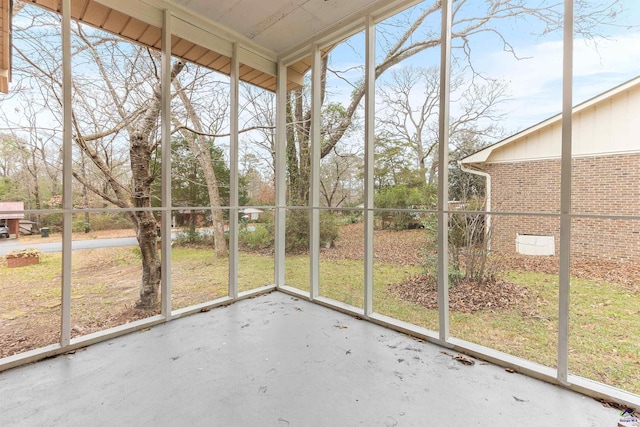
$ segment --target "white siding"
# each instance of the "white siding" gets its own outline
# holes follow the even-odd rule
[[[605,99],[575,113],[573,121],[573,155],[577,157],[627,153],[640,151],[640,85],[636,85],[612,97]],[[527,133],[507,144],[495,148],[488,157],[487,162],[498,163],[560,158],[561,140],[561,122],[557,120],[534,132]]]
[[[488,160],[488,162],[509,162],[539,159],[560,158],[560,153],[561,127],[559,121],[532,133],[527,135],[509,144],[494,150]]]

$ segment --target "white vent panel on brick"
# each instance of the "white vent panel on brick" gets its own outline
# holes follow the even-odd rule
[[[516,237],[516,249],[517,253],[527,255],[555,255],[555,245],[553,236],[529,235],[524,234],[522,235],[518,234]]]

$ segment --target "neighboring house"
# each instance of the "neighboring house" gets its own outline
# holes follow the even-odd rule
[[[575,107],[573,116],[572,161],[572,213],[591,215],[640,215],[640,76]],[[561,115],[557,115],[465,158],[461,162],[464,170],[485,176],[487,180],[487,211],[497,212],[560,213],[560,201]],[[577,217],[572,220],[571,251],[572,257],[614,260],[640,260],[640,220],[626,220],[591,217]],[[491,215],[488,230],[492,251],[515,251],[532,254],[557,254],[559,245],[559,216]]]
[[[20,220],[24,219],[24,203],[22,202],[0,202],[0,225],[6,225],[9,229],[10,236],[15,237],[19,237]]]

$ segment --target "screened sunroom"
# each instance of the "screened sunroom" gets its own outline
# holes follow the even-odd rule
[[[580,106],[640,75],[640,6],[631,0],[577,1],[482,0],[416,1],[329,0],[1,1],[0,100],[0,202],[23,202],[26,228],[0,241],[0,367],[0,424],[28,425],[78,423],[164,425],[431,425],[512,425],[516,417],[523,425],[601,425],[637,422],[632,410],[640,407],[640,247],[640,178],[631,172],[640,161],[640,145],[635,138],[640,101],[634,93],[580,122]],[[603,167],[573,137],[590,133],[616,149]],[[462,160],[491,146],[492,164],[510,177],[508,185]],[[528,139],[515,160],[500,163],[502,146],[525,130]],[[515,242],[533,242],[544,236],[545,253],[516,251]],[[530,204],[543,188],[556,195]],[[575,173],[577,162],[587,163],[592,174]],[[606,254],[612,244],[622,256]]]

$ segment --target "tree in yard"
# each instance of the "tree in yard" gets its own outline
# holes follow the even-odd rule
[[[361,201],[363,192],[361,186],[362,155],[356,148],[350,147],[352,152],[340,153],[335,150],[324,158],[321,165],[320,176],[320,191],[324,206],[329,207],[341,207],[344,205],[352,205],[357,201]]]
[[[161,93],[160,86],[160,55],[156,51],[132,44],[98,30],[88,29],[80,23],[72,26],[73,95],[72,106],[74,153],[73,176],[82,190],[82,201],[75,206],[86,206],[89,192],[99,195],[104,202],[103,208],[114,207],[126,208],[135,230],[141,253],[143,270],[138,307],[147,309],[157,306],[160,277],[160,264],[156,246],[157,222],[151,210],[153,197],[152,187],[158,178],[156,157],[160,142],[159,131]],[[226,190],[228,195],[228,179],[217,175],[216,162],[221,162],[220,150],[213,145],[225,125],[228,114],[228,83],[219,82],[216,91],[211,91],[211,82],[216,79],[210,71],[174,60],[171,71],[173,89],[173,133],[179,132],[188,152],[200,167],[207,199],[212,213],[217,257],[227,255],[222,206],[224,195],[219,182],[226,179]],[[29,28],[16,28],[14,35],[17,56],[15,77],[18,82],[17,91],[38,92],[50,122],[59,122],[53,129],[60,129],[61,105],[61,59],[59,53],[59,17],[32,7],[25,7],[21,11],[30,22]],[[53,130],[48,136],[59,142],[60,135]]]
[[[155,178],[150,168],[151,160],[158,145],[160,107],[159,54],[112,37],[96,30],[88,30],[80,23],[73,26],[73,56],[74,70],[72,107],[73,139],[75,147],[73,176],[77,182],[99,196],[111,206],[129,209],[128,215],[133,225],[141,252],[142,264],[141,287],[137,307],[147,309],[157,307],[160,278],[160,262],[156,246],[156,220],[151,210],[151,185]],[[21,12],[32,22],[29,28],[15,28],[13,34],[17,59],[14,63],[16,75],[23,74],[22,89],[41,92],[53,122],[60,119],[62,106],[61,93],[61,58],[56,47],[59,42],[59,17],[32,7],[24,7]],[[174,62],[171,69],[173,79],[183,70],[184,63]],[[128,165],[121,165],[117,159],[128,152]],[[91,162],[91,173],[87,173],[87,162]]]
[[[20,149],[26,145],[26,141],[20,141],[14,136],[6,134],[0,134],[0,157],[2,160],[0,166],[0,200],[5,201],[23,201],[30,202],[33,196],[33,170],[27,162],[30,157],[28,152]],[[27,206],[31,203],[26,203]]]
[[[194,77],[188,85],[184,85],[179,79],[172,80],[176,95],[181,102],[184,116],[181,122],[179,117],[174,117],[175,124],[188,144],[189,149],[196,159],[204,176],[210,204],[214,238],[215,252],[216,257],[223,257],[227,255],[227,245],[224,233],[224,219],[219,188],[219,178],[216,174],[211,151],[213,145],[212,134],[219,133],[224,125],[228,109],[229,99],[225,92],[218,87],[209,88],[208,93],[215,100],[214,107],[216,113],[209,116],[211,120],[206,131],[201,115],[202,113],[198,110],[194,95],[200,87],[199,83],[200,79],[207,79],[202,74],[198,66]],[[204,73],[210,75],[209,71]]]
[[[263,89],[247,84],[241,84],[240,91],[243,103],[241,116],[246,117],[242,130],[243,138],[241,142],[243,155],[241,160],[242,170],[247,171],[252,167],[257,170],[259,165],[267,165],[271,170],[265,174],[274,177],[276,160],[275,143],[275,103],[274,94]]]
[[[408,66],[391,71],[390,79],[382,85],[379,91],[379,97],[381,101],[381,118],[378,122],[379,133],[399,147],[405,147],[407,151],[405,159],[413,159],[416,170],[423,171],[425,181],[430,184],[434,183],[438,167],[436,156],[438,147],[439,69]],[[502,116],[498,111],[499,104],[506,99],[506,88],[504,84],[495,80],[479,79],[466,84],[461,76],[452,78],[451,84],[452,100],[452,110],[450,118],[450,143],[454,152],[458,140],[468,138],[471,134],[477,140],[494,140],[503,133],[497,124]]]
[[[460,162],[463,158],[472,154],[487,146],[487,142],[478,137],[477,133],[472,130],[469,132],[462,132],[457,135],[455,139],[455,150],[452,150],[449,160],[449,195],[451,200],[466,201],[481,199],[485,196],[485,178],[477,175],[466,172],[461,169]]]
[[[183,138],[173,138],[171,142],[171,171],[172,205],[183,208],[211,206],[209,198],[208,185],[203,171],[196,157],[201,153],[192,151],[192,144]],[[229,205],[230,185],[230,172],[225,160],[222,148],[215,146],[211,139],[206,137],[208,154],[211,161],[218,184],[220,203],[224,205]],[[153,206],[160,206],[160,183],[157,179],[153,185]],[[157,176],[161,168],[161,150],[159,150],[152,162],[152,168]],[[191,208],[190,226],[195,233],[195,211]],[[241,201],[245,201],[247,197],[241,186],[239,197]]]
[[[506,33],[501,32],[500,24],[522,20],[530,21],[532,29],[540,35],[561,31],[564,20],[561,4],[543,1],[531,6],[526,0],[489,0],[473,3],[467,0],[454,0],[453,6],[452,33],[454,48],[463,53],[461,61],[466,63],[473,73],[473,41],[481,34],[494,35],[505,50],[517,57],[516,52]],[[424,2],[409,13],[400,14],[396,19],[378,24],[380,47],[383,51],[382,58],[375,67],[376,79],[401,62],[417,54],[440,46],[440,17],[441,1]],[[307,204],[308,192],[310,181],[310,131],[311,113],[305,98],[305,89],[300,88],[290,93],[287,113],[289,125],[287,129],[287,171],[289,196],[294,204]],[[622,6],[622,0],[610,0],[604,3],[581,0],[575,0],[575,34],[591,39],[598,37],[594,28],[598,25],[613,23]],[[322,131],[321,157],[328,155],[352,126],[365,92],[363,84],[358,84],[352,93],[348,105],[342,108],[337,120],[324,121]],[[320,98],[324,102],[328,63],[325,56],[322,65]]]
[[[375,152],[374,157],[374,184],[376,191],[380,191],[386,187],[405,184],[403,185],[416,186],[424,182],[424,170],[416,169],[409,164],[405,159],[407,155],[408,147],[395,139],[387,139],[382,134],[376,137],[374,145]]]

